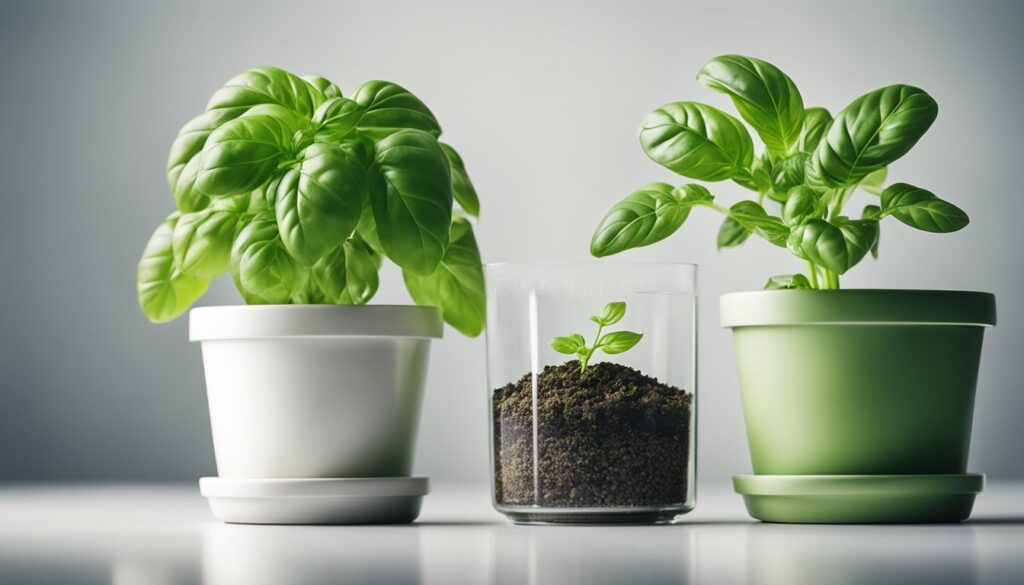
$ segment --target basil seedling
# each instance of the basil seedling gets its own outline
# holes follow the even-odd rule
[[[710,208],[726,216],[717,236],[718,249],[741,245],[752,234],[787,250],[806,263],[806,273],[772,277],[765,288],[839,289],[839,278],[870,253],[877,258],[880,221],[889,216],[915,229],[939,233],[954,232],[968,225],[967,213],[924,189],[901,182],[884,187],[888,166],[910,151],[937,117],[937,102],[923,90],[907,85],[887,86],[860,96],[833,118],[824,107],[806,108],[794,82],[774,65],[758,59],[729,54],[712,59],[698,72],[697,82],[729,96],[741,117],[756,133],[765,148],[756,156],[751,136],[742,121],[714,107],[694,102],[677,102],[655,109],[642,124],[639,135],[641,146],[650,159],[684,177],[711,182],[730,180],[757,195],[729,206],[721,205],[705,187],[694,184],[649,183],[613,206],[597,227],[591,242],[592,255],[602,257],[658,242],[680,229],[694,207]],[[857,189],[878,197],[856,220],[844,215],[844,209]],[[767,205],[776,205],[778,214],[768,213]]]
[[[576,355],[581,363],[580,372],[585,373],[589,360],[598,349],[607,354],[620,354],[632,349],[642,338],[644,334],[628,331],[619,331],[602,334],[604,327],[618,323],[624,316],[626,309],[626,302],[613,302],[607,304],[600,315],[591,316],[590,320],[597,324],[597,331],[594,338],[594,345],[588,346],[584,337],[580,334],[576,333],[566,336],[555,337],[550,343],[551,348],[560,353]]]

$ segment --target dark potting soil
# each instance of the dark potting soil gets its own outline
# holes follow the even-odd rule
[[[692,394],[664,384],[631,368],[610,362],[590,365],[581,375],[579,362],[575,360],[556,366],[547,366],[537,377],[537,495],[534,484],[533,414],[532,377],[529,373],[517,381],[495,390],[493,398],[496,500],[502,505],[539,505],[549,507],[636,507],[674,504],[686,502]]]

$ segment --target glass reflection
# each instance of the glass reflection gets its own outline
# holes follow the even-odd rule
[[[510,584],[551,585],[643,583],[657,585],[665,583],[695,583],[691,531],[684,526],[630,527],[533,527],[505,526],[494,529],[494,544],[490,553],[491,569],[488,582],[497,585]]]

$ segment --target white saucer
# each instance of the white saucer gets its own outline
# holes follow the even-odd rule
[[[388,524],[413,522],[419,514],[423,496],[429,493],[429,478],[423,477],[290,479],[239,479],[212,477],[203,477],[199,482],[201,494],[207,498],[214,516],[223,522],[258,524]]]

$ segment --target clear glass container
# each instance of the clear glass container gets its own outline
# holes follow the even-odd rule
[[[695,505],[696,401],[696,265],[676,263],[628,263],[603,261],[572,263],[494,264],[485,266],[488,306],[486,331],[493,505],[516,523],[663,523],[691,510]]]

